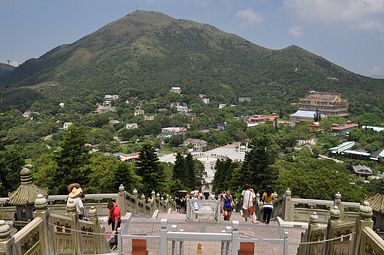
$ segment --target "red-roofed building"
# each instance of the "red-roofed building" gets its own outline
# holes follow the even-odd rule
[[[350,122],[352,121],[347,121],[347,123],[343,125],[335,124],[332,125],[331,130],[335,135],[339,135],[343,136],[347,135],[354,129],[358,127],[358,124],[354,123]]]

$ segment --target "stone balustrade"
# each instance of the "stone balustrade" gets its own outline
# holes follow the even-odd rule
[[[52,214],[49,209],[47,200],[43,195],[39,194],[35,202],[35,206],[34,219],[11,237],[11,227],[2,220],[0,222],[0,254],[13,255],[19,255],[23,254],[36,255],[75,254],[97,254],[109,251],[109,248],[103,236],[104,230],[98,223],[97,216],[97,210],[91,207],[90,214],[90,221],[79,220],[75,205],[71,202],[67,207],[67,212],[65,216]]]

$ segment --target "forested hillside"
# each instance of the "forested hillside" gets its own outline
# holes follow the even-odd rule
[[[252,105],[261,111],[279,111],[298,99],[310,90],[342,92],[343,97],[350,99],[351,112],[358,114],[365,111],[373,111],[375,107],[384,108],[384,80],[373,79],[354,74],[322,58],[296,46],[291,46],[281,50],[273,50],[261,47],[233,34],[226,33],[212,26],[185,20],[178,20],[157,12],[136,11],[71,44],[59,46],[37,59],[30,59],[0,80],[0,85],[3,92],[3,100],[0,107],[7,107],[11,105],[26,106],[36,99],[45,98],[61,100],[73,97],[86,98],[91,92],[98,95],[115,93],[123,97],[140,95],[144,99],[165,95],[172,85],[180,86],[186,95],[206,94],[212,102],[229,103],[238,103],[238,96],[248,96],[252,98]]]

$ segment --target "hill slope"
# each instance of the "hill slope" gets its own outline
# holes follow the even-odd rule
[[[374,106],[384,108],[384,80],[376,80],[354,74],[296,46],[291,46],[281,50],[272,50],[258,46],[238,36],[221,31],[211,26],[185,20],[178,20],[157,12],[136,11],[71,44],[59,46],[37,59],[30,59],[0,80],[2,87],[6,86],[3,104],[17,104],[43,97],[64,98],[71,96],[85,96],[91,92],[100,93],[114,93],[147,96],[161,95],[167,93],[170,87],[176,84],[182,87],[184,93],[192,95],[204,93],[214,101],[237,103],[237,97],[243,95],[251,96],[254,100],[255,107],[271,110],[278,108],[281,104],[295,101],[309,90],[330,91],[338,91],[351,100],[351,107],[356,110],[363,107],[369,110]]]
[[[15,67],[7,64],[0,63],[0,82],[1,80],[1,79],[7,75],[12,71],[16,68]]]

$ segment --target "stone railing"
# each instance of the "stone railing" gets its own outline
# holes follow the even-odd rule
[[[107,216],[109,212],[107,208],[108,201],[116,200],[120,207],[122,213],[129,212],[144,217],[151,217],[155,211],[162,212],[167,212],[169,209],[174,210],[176,209],[175,201],[168,195],[162,198],[158,192],[156,195],[155,191],[152,191],[151,197],[147,198],[143,195],[139,196],[136,189],[133,190],[132,194],[126,191],[123,185],[120,185],[118,193],[88,194],[87,193],[83,201],[86,215],[88,215],[89,210],[93,207],[97,209],[99,216]],[[62,215],[65,215],[67,211],[66,204],[68,196],[66,195],[49,195],[47,199],[49,208],[51,213]],[[9,198],[0,198],[0,219],[8,221],[13,221],[16,210],[15,206],[6,206],[6,202]]]
[[[312,213],[308,227],[305,233],[302,234],[301,243],[298,248],[297,255],[325,255],[332,254],[357,255],[384,254],[384,240],[376,233],[372,229],[373,224],[372,217],[373,214],[368,202],[364,202],[359,208],[358,216],[354,222],[347,222],[341,219],[341,212],[337,206],[334,206],[329,212],[330,217],[327,226],[321,226],[319,223],[319,217],[316,212]]]
[[[187,201],[186,216],[187,220],[190,221],[196,221],[201,217],[213,219],[219,223],[221,219],[220,204],[219,200],[204,200],[192,199],[188,199]]]
[[[120,185],[118,194],[117,201],[122,211],[128,211],[140,216],[145,217],[153,217],[155,212],[167,212],[170,210],[176,210],[176,205],[174,200],[169,195],[161,196],[153,190],[150,197],[146,198],[143,193],[140,197],[136,189],[134,189],[132,194],[128,193],[125,189],[123,185]]]
[[[35,206],[34,219],[23,228],[11,237],[11,227],[2,220],[0,222],[0,254],[13,255],[25,254],[32,255],[78,254],[97,254],[109,251],[107,243],[103,236],[104,230],[98,223],[97,210],[92,207],[89,212],[89,221],[79,220],[75,205],[71,203],[68,204],[66,216],[51,214],[47,201],[40,193],[35,202]]]
[[[282,201],[282,208],[274,213],[274,216],[279,216],[286,221],[309,222],[311,216],[313,212],[316,212],[320,223],[327,224],[329,217],[329,209],[333,208],[333,206],[338,206],[341,213],[341,218],[345,221],[350,222],[354,222],[358,216],[358,209],[360,205],[359,203],[349,202],[345,202],[341,201],[341,194],[336,192],[335,196],[335,200],[323,200],[311,199],[293,198],[289,189],[288,189],[285,194]]]

